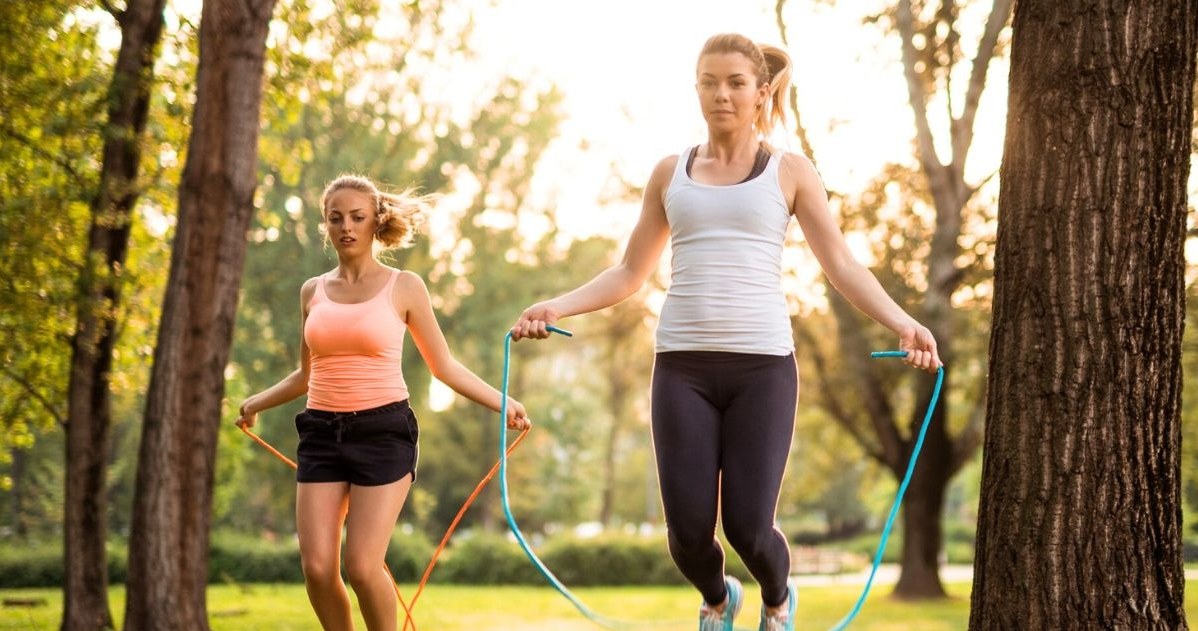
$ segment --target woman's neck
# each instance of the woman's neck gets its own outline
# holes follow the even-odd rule
[[[381,269],[383,265],[370,255],[347,258],[339,256],[339,264],[336,271],[338,276],[351,284],[355,283]]]
[[[738,159],[756,156],[760,143],[753,128],[733,132],[716,132],[709,129],[709,135],[706,147],[699,150],[703,156],[726,164]]]

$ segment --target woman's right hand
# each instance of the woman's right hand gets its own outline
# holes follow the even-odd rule
[[[514,340],[518,341],[524,338],[544,339],[550,336],[547,326],[555,323],[561,316],[560,311],[552,305],[552,301],[543,301],[535,304],[525,309],[512,328],[511,333]]]
[[[236,426],[246,429],[252,428],[256,423],[258,412],[250,412],[250,398],[243,402],[239,408],[239,415],[235,422]]]

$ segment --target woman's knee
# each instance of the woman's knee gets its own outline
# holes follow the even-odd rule
[[[346,573],[348,581],[356,589],[378,580],[383,574],[383,559],[377,558],[368,558],[364,556],[351,556],[346,557]]]
[[[784,541],[780,532],[775,529],[772,523],[766,524],[740,523],[725,521],[724,530],[729,544],[742,558],[755,556]]]
[[[340,571],[337,558],[320,555],[304,555],[301,559],[301,565],[306,584],[321,586],[333,584],[340,581]]]
[[[667,532],[668,544],[671,551],[675,556],[688,556],[707,552],[717,545],[714,531],[704,531],[697,529],[687,529],[669,528]]]

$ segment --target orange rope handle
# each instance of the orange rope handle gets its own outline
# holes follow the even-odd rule
[[[239,423],[237,425],[240,430],[279,459],[288,465],[293,469],[297,469],[297,464],[276,449],[256,434],[243,425]]]
[[[383,565],[385,571],[393,584],[398,601],[406,614],[403,631],[418,631],[412,612],[417,600],[423,591],[441,554],[447,546],[450,539],[468,509],[499,470],[501,462],[497,462],[478,484],[456,514],[427,565],[410,604],[404,601],[398,585],[385,561]],[[297,469],[297,464],[242,424],[236,424],[241,431],[293,469]],[[527,427],[513,440],[507,450],[509,456],[530,431]]]

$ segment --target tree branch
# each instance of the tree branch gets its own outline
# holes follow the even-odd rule
[[[1010,18],[1013,0],[995,0],[979,45],[978,50],[973,62],[963,110],[961,116],[953,121],[952,129],[953,143],[953,163],[963,175],[964,163],[973,139],[973,129],[981,94],[985,86],[988,69],[995,53],[999,36]]]
[[[804,125],[798,103],[798,93],[793,76],[789,90],[789,103],[790,109],[795,119],[796,133],[804,153],[812,163],[817,165],[814,150]],[[784,46],[789,47],[787,32],[783,11],[787,0],[776,0],[775,11],[776,23]]]
[[[109,0],[98,0],[98,2],[104,10],[112,15],[119,25],[123,25],[124,21],[125,11],[117,9],[111,4]]]
[[[953,95],[952,83],[953,69],[957,61],[956,54],[958,48],[959,36],[955,27],[956,9],[954,0],[943,0],[939,12],[940,19],[946,24],[948,32],[944,42],[944,46],[947,52],[947,62],[944,68],[945,83],[946,109],[947,119],[950,121],[954,120]]]
[[[876,375],[877,368],[869,360],[869,345],[863,334],[864,328],[856,315],[856,309],[828,283],[829,300],[837,323],[841,354],[846,360],[850,372],[856,376],[861,388],[861,402],[879,440],[882,457],[879,461],[898,473],[904,464],[905,443],[895,423],[893,410]]]
[[[27,394],[40,403],[45,410],[57,421],[60,426],[66,427],[65,418],[61,413],[50,401],[34,388],[32,384],[21,375],[7,366],[0,368],[6,376],[19,385],[25,390]]]
[[[87,183],[83,178],[70,163],[60,156],[55,155],[45,149],[35,141],[6,125],[1,129],[5,135],[19,142],[43,158],[52,162],[61,168],[69,175],[82,187],[87,187]]]
[[[989,174],[981,181],[975,185],[970,186],[967,190],[967,194],[963,201],[967,202],[973,198],[973,196],[991,180],[999,174],[999,170],[996,169]]]
[[[927,114],[927,103],[928,97],[920,76],[916,69],[917,53],[913,40],[914,36],[914,17],[912,13],[911,0],[900,0],[896,12],[896,23],[900,36],[904,73],[907,80],[909,101],[915,118],[917,137],[917,144],[924,169],[930,178],[941,178],[944,168],[936,152],[934,140]]]

